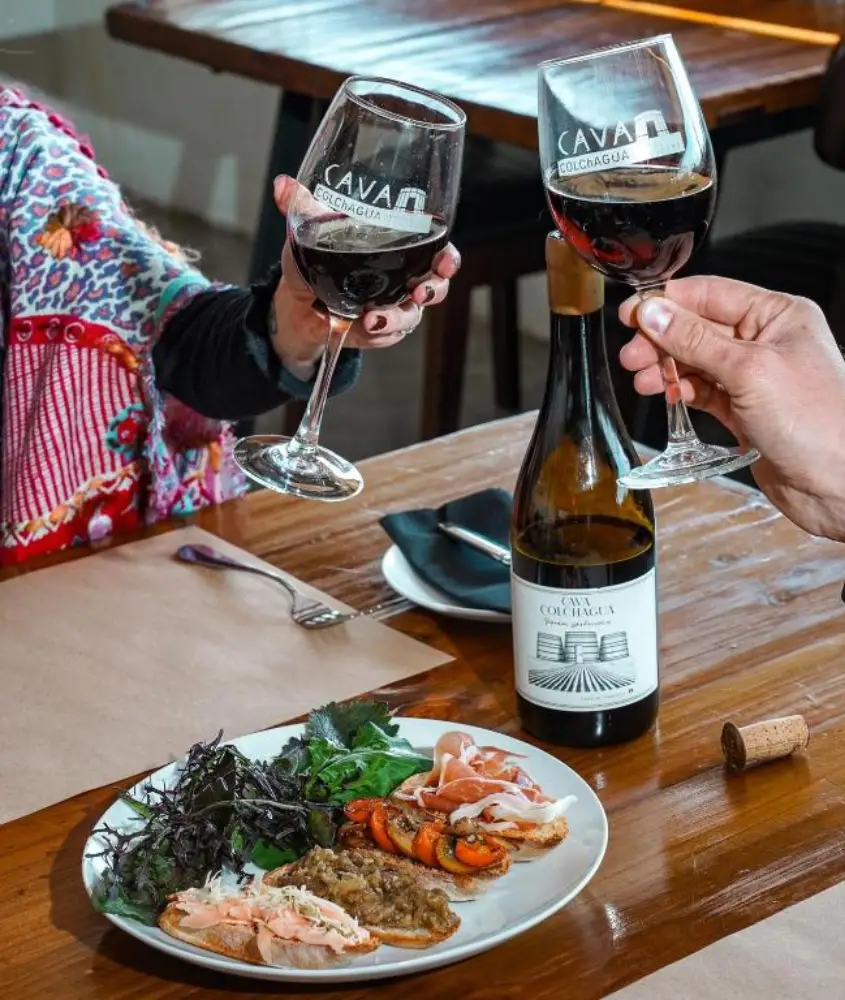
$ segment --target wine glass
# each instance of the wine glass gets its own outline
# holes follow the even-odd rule
[[[405,300],[414,284],[431,270],[433,259],[447,243],[457,208],[466,118],[462,110],[448,100],[418,88],[386,79],[354,77],[345,80],[333,99],[311,143],[298,174],[299,187],[287,217],[288,236],[297,268],[314,295],[314,308],[329,316],[326,347],[303,419],[293,438],[259,434],[238,441],[235,448],[235,460],[251,478],[275,491],[304,498],[338,502],[359,493],[364,481],[355,466],[317,442],[331,380],[346,334],[366,308],[392,306]]]
[[[539,139],[542,171],[549,207],[561,235],[585,260],[607,276],[632,285],[641,298],[664,294],[666,283],[685,264],[706,236],[715,207],[717,178],[713,150],[703,116],[672,37],[665,35],[539,65]],[[624,487],[650,489],[706,479],[743,468],[759,458],[758,452],[703,443],[695,433],[682,397],[674,359],[660,356],[667,404],[669,442],[663,453],[618,479]]]

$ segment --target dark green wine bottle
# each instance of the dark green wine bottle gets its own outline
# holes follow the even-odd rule
[[[618,477],[640,462],[616,404],[607,362],[603,320],[604,278],[573,252],[556,232],[547,238],[547,262],[551,325],[550,361],[543,403],[515,488],[511,530],[513,623],[516,689],[523,728],[545,741],[570,746],[599,746],[631,740],[645,733],[654,723],[658,709],[659,687],[654,511],[649,491],[630,491],[618,485]]]

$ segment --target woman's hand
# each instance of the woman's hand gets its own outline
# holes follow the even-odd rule
[[[313,310],[314,294],[302,278],[294,261],[289,244],[286,240],[282,255],[282,276],[274,297],[275,329],[272,334],[273,345],[284,366],[302,379],[310,378],[324,350],[328,331],[328,319]],[[399,305],[367,311],[351,325],[344,345],[353,348],[380,348],[394,346],[420,324],[424,307],[441,302],[448,293],[449,281],[459,270],[460,256],[450,243],[434,258],[432,273],[417,284],[408,299]],[[287,214],[299,187],[298,181],[285,176],[276,179],[274,193],[277,206],[283,215]]]
[[[643,329],[619,353],[623,366],[635,373],[635,387],[643,396],[664,392],[656,345],[677,362],[684,401],[717,417],[743,445],[753,444],[763,456],[751,468],[758,485],[782,512],[808,532],[845,541],[845,362],[821,310],[811,301],[719,277],[692,277],[668,283],[665,298],[630,299],[619,308],[623,324]]]

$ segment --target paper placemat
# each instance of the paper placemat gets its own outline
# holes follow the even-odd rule
[[[299,716],[322,704],[376,689],[450,661],[451,657],[370,619],[308,633],[289,619],[289,600],[280,585],[251,574],[207,569],[178,562],[172,556],[179,544],[204,543],[257,565],[268,565],[201,529],[190,527],[0,583],[0,824],[73,795],[161,765],[184,754],[194,742],[214,738],[221,728],[229,739]],[[340,604],[298,582],[297,586],[339,608]]]
[[[842,947],[842,929],[845,924],[845,883],[841,883],[722,940],[614,994],[606,1000],[775,1000],[819,1000],[842,997],[845,980],[845,954]]]

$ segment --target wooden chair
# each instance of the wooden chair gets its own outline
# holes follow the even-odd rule
[[[842,280],[845,275],[845,225],[820,221],[794,221],[762,227],[713,243],[691,263],[695,273],[712,273],[730,277],[812,299],[824,310],[841,343],[845,344],[845,291]],[[845,172],[845,42],[833,52],[825,78],[814,128],[814,148],[821,161],[835,169]]]
[[[478,286],[490,286],[491,323],[490,329],[496,405],[510,414],[521,410],[517,278],[545,269],[545,233],[553,227],[547,212],[536,152],[473,139],[468,143],[461,199],[453,239],[462,256],[462,268],[452,283],[447,301],[428,313],[422,391],[421,437],[426,440],[458,429],[468,340],[471,293]]]

